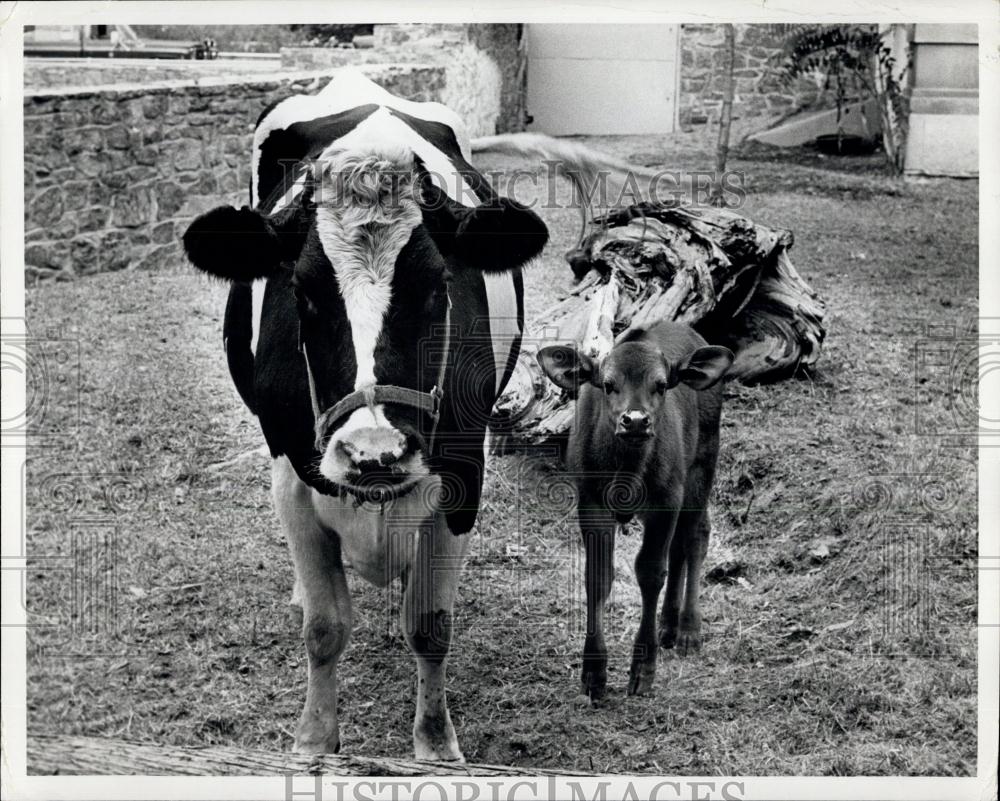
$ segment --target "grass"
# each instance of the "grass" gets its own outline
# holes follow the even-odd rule
[[[630,567],[639,537],[619,538],[616,582],[608,614],[609,697],[600,708],[579,705],[576,695],[582,637],[582,552],[554,461],[514,455],[493,459],[459,599],[449,686],[452,714],[468,761],[613,772],[742,775],[975,775],[977,515],[974,384],[961,380],[977,352],[977,183],[899,182],[882,177],[873,162],[858,172],[819,161],[737,151],[731,167],[747,172],[747,215],[796,232],[793,261],[828,303],[828,339],[815,376],[767,387],[728,389],[704,600],[707,641],[700,655],[683,660],[663,651],[654,694],[636,699],[623,694],[640,599]],[[31,335],[78,343],[80,360],[50,364],[27,467],[29,733],[73,733],[185,745],[222,744],[288,749],[305,690],[304,651],[285,609],[293,580],[287,549],[270,506],[268,459],[242,455],[262,443],[255,421],[238,401],[225,367],[220,330],[226,290],[181,265],[157,274],[118,273],[32,288],[26,299]],[[375,589],[350,574],[357,626],[341,667],[341,732],[345,749],[365,754],[409,755],[415,674],[398,626],[399,588]],[[545,210],[554,240],[527,278],[527,313],[535,316],[569,286],[570,272],[560,258],[577,233],[573,212]],[[692,137],[603,139],[594,144],[621,155],[688,169],[711,163],[701,144]],[[36,345],[36,360],[56,346]]]

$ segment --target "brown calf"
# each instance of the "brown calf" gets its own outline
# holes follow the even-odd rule
[[[587,627],[582,668],[583,691],[595,702],[605,694],[607,657],[603,631],[604,606],[613,582],[613,558],[616,526],[638,515],[644,523],[643,540],[634,565],[642,597],[642,614],[633,649],[628,694],[646,693],[653,685],[659,644],[685,655],[701,647],[701,619],[699,607],[700,577],[710,529],[707,505],[717,459],[722,391],[717,383],[734,360],[727,348],[710,346],[688,326],[671,322],[628,334],[599,364],[571,347],[553,346],[540,349],[537,359],[548,376],[561,388],[580,389],[575,423],[570,437],[568,466],[577,479],[579,522],[586,552]],[[657,637],[656,606],[666,576],[667,588]]]

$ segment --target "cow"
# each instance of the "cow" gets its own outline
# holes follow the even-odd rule
[[[666,321],[646,330],[636,328],[622,335],[608,355],[598,362],[569,345],[551,345],[540,349],[536,357],[545,374],[560,387],[579,394],[566,460],[577,485],[578,520],[585,548],[586,628],[581,677],[582,692],[594,703],[606,695],[607,655],[603,629],[604,607],[614,579],[613,559],[617,527],[637,516],[643,521],[643,537],[634,565],[642,600],[641,617],[633,648],[627,694],[648,693],[655,678],[658,647],[675,648],[682,656],[699,649],[701,641],[700,579],[711,528],[707,506],[717,460],[722,397],[721,380],[733,361],[733,353],[725,347],[711,346],[689,326]],[[656,625],[657,602],[666,577],[667,588],[658,631]]]
[[[308,665],[307,693],[293,743],[299,753],[335,753],[340,747],[337,707],[337,665],[352,633],[352,606],[343,569],[346,561],[367,581],[383,587],[398,577],[404,582],[401,625],[418,667],[413,743],[417,759],[462,760],[446,699],[445,676],[457,583],[479,508],[489,413],[518,359],[524,313],[522,268],[542,251],[549,232],[535,212],[497,193],[470,163],[470,141],[459,118],[442,104],[411,102],[394,96],[354,70],[344,70],[316,95],[294,95],[265,110],[256,123],[252,154],[251,207],[213,209],[192,222],[184,236],[185,251],[196,268],[231,283],[223,324],[224,346],[232,379],[244,403],[257,417],[272,458],[272,498],[290,547]]]

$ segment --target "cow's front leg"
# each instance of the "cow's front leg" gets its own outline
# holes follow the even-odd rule
[[[415,757],[422,760],[463,760],[448,709],[445,688],[446,666],[450,643],[454,600],[468,544],[468,536],[455,536],[448,529],[442,513],[419,530],[414,563],[406,584],[402,612],[402,627],[408,643],[416,659],[418,672],[416,710],[413,731]]]
[[[307,697],[295,734],[295,751],[306,753],[336,753],[340,747],[337,707],[337,663],[349,639],[352,626],[352,609],[341,558],[339,537],[319,524],[314,513],[309,490],[299,479],[286,459],[278,458],[272,472],[272,487],[277,512],[287,535],[293,560],[303,615],[303,633],[308,663]]]

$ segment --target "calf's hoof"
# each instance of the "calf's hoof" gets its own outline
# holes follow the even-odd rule
[[[591,702],[596,703],[603,699],[606,694],[607,682],[607,674],[605,665],[599,666],[589,667],[585,665],[581,677],[581,692],[589,698]]]
[[[675,647],[677,640],[677,633],[676,629],[666,628],[659,631],[659,646],[665,649],[671,649]]]
[[[682,630],[677,637],[676,646],[676,652],[681,656],[693,655],[701,649],[702,641],[701,635],[699,631],[688,631]]]
[[[643,695],[649,693],[653,688],[655,680],[656,670],[656,664],[654,660],[651,662],[633,662],[630,668],[629,681],[627,691],[627,695]]]
[[[464,757],[458,745],[456,733],[450,718],[450,714],[446,712],[440,716],[427,717],[415,723],[414,728],[414,751],[416,760],[439,761],[448,761],[465,762]]]

